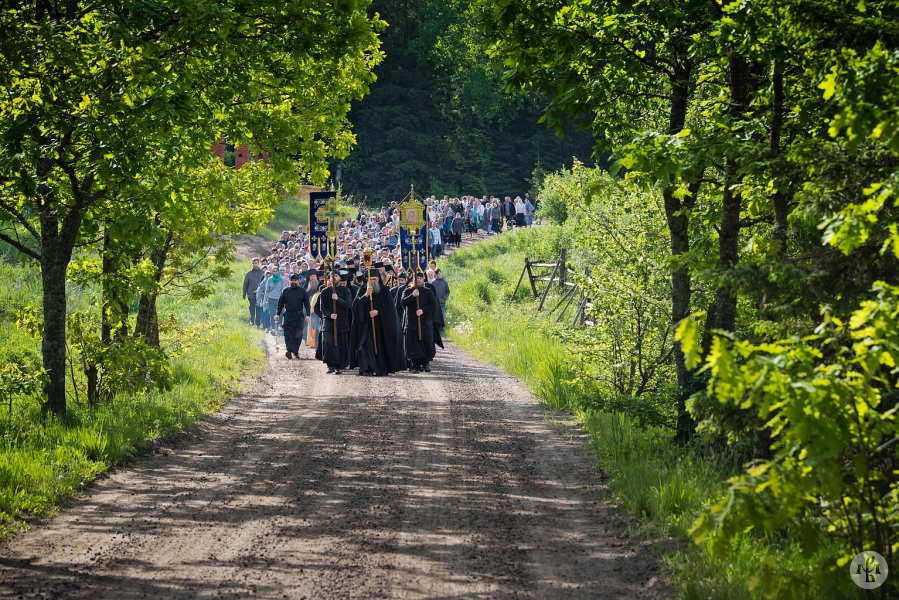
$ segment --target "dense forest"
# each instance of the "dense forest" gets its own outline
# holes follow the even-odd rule
[[[499,71],[489,60],[485,52],[485,38],[467,2],[375,0],[370,8],[389,24],[380,37],[385,60],[373,70],[377,77],[368,96],[353,103],[350,117],[358,143],[341,166],[342,191],[357,201],[379,204],[403,198],[413,183],[418,191],[431,195],[520,195],[534,188],[534,175],[572,165],[573,157],[592,164],[593,141],[589,130],[575,126],[581,119],[572,119],[562,125],[563,137],[539,121],[548,99],[537,91],[523,95],[505,93]]]

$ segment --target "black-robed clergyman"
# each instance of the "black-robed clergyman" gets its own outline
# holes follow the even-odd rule
[[[351,328],[351,309],[353,299],[350,290],[346,286],[349,274],[344,275],[335,273],[332,277],[332,285],[323,289],[319,297],[320,312],[322,320],[321,331],[322,359],[327,365],[329,374],[334,373],[338,374],[350,364],[350,354],[349,335]]]
[[[303,319],[310,320],[310,305],[309,298],[305,289],[299,286],[299,274],[293,274],[290,278],[290,286],[284,289],[279,298],[275,317],[276,321],[283,313],[282,327],[284,334],[286,351],[285,355],[289,359],[298,356],[299,346],[302,341],[301,336],[303,329]]]
[[[388,289],[382,286],[378,272],[372,268],[368,274],[368,285],[360,290],[353,303],[353,323],[351,335],[351,344],[352,348],[351,367],[358,367],[360,375],[385,375],[396,372],[404,368],[399,355],[400,335],[396,309]]]
[[[435,338],[434,311],[440,311],[435,295],[424,285],[424,274],[419,271],[415,274],[413,284],[402,292],[401,304],[405,310],[403,326],[406,358],[411,364],[413,374],[417,373],[424,369],[428,362],[433,359],[436,353]]]

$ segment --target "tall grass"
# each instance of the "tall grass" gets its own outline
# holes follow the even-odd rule
[[[708,456],[702,448],[676,448],[672,431],[664,427],[640,424],[633,416],[615,412],[598,412],[593,401],[600,391],[594,383],[576,378],[572,368],[573,358],[552,321],[537,313],[529,290],[520,290],[513,301],[512,294],[526,257],[551,263],[568,237],[564,228],[549,226],[509,233],[456,252],[441,267],[452,288],[446,311],[452,339],[465,349],[521,379],[542,402],[573,414],[590,435],[592,448],[601,466],[611,477],[610,487],[621,505],[642,522],[650,537],[675,540],[661,560],[678,597],[688,600],[762,598],[755,584],[761,576],[780,582],[781,596],[793,598],[842,598],[863,597],[846,576],[840,579],[823,566],[833,563],[834,547],[826,544],[814,551],[804,548],[798,532],[789,530],[776,537],[746,532],[725,549],[689,542],[687,532],[701,510],[718,500],[726,490],[727,479],[741,469],[744,455],[737,450]]]
[[[199,417],[219,408],[237,389],[241,375],[261,368],[263,355],[257,344],[262,333],[246,326],[245,304],[237,291],[241,282],[239,274],[221,284],[215,295],[199,301],[185,298],[166,298],[160,302],[160,315],[174,314],[182,326],[201,326],[207,333],[200,342],[173,358],[174,385],[167,391],[153,391],[137,396],[119,396],[92,409],[70,400],[66,417],[41,416],[38,398],[16,399],[12,415],[0,414],[0,424],[0,536],[24,526],[29,515],[52,512],[61,500],[72,495],[94,477],[155,439],[187,428]],[[0,299],[7,299],[6,307],[40,302],[39,288],[34,288],[35,268],[0,265]],[[39,342],[28,337],[14,327],[15,310],[10,310],[0,315],[0,330],[8,334],[0,340],[0,354],[14,346],[38,348]],[[71,300],[74,309],[90,299],[78,297],[77,289]]]

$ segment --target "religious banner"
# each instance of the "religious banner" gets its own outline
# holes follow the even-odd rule
[[[407,202],[400,205],[400,231],[401,259],[404,268],[408,270],[419,268],[424,271],[427,267],[429,258],[427,239],[427,211],[425,206],[418,202]]]
[[[322,258],[328,254],[327,247],[329,222],[326,216],[319,218],[323,211],[327,211],[327,205],[329,201],[336,198],[336,191],[330,191],[328,192],[311,192],[309,203],[309,233],[310,253],[316,258]]]

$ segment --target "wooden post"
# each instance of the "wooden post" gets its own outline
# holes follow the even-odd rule
[[[549,315],[550,314],[559,308],[562,304],[564,302],[574,293],[576,287],[571,287],[560,299],[558,303],[549,311]]]
[[[547,297],[553,281],[559,266],[558,262],[554,267],[554,268],[550,277],[543,295],[539,304],[537,310],[538,311],[542,310],[544,304]]]
[[[566,270],[566,249],[562,248],[560,251],[559,266],[559,287],[560,293],[564,288],[565,284]]]
[[[535,281],[530,262],[526,260],[526,268],[528,273],[530,284],[532,290],[533,298],[535,299],[539,296],[536,286]]]
[[[556,320],[556,324],[560,321],[569,307],[574,297],[574,293],[570,293],[568,301],[562,309]],[[575,285],[571,290],[573,292],[578,289]]]
[[[583,325],[583,312],[585,307],[586,301],[586,296],[582,290],[579,295],[580,296],[577,309],[572,323],[573,326],[577,325],[579,320],[581,321],[580,325]]]
[[[376,355],[378,354],[376,332],[375,317],[371,315],[372,333],[374,353]],[[373,302],[373,297],[374,296],[370,295],[370,311],[374,311]],[[370,287],[370,281],[369,284]]]
[[[525,257],[525,265],[523,269],[520,277],[511,297],[510,302],[513,302],[517,294],[517,292],[520,286],[524,276],[528,269],[529,262],[527,257]]]

